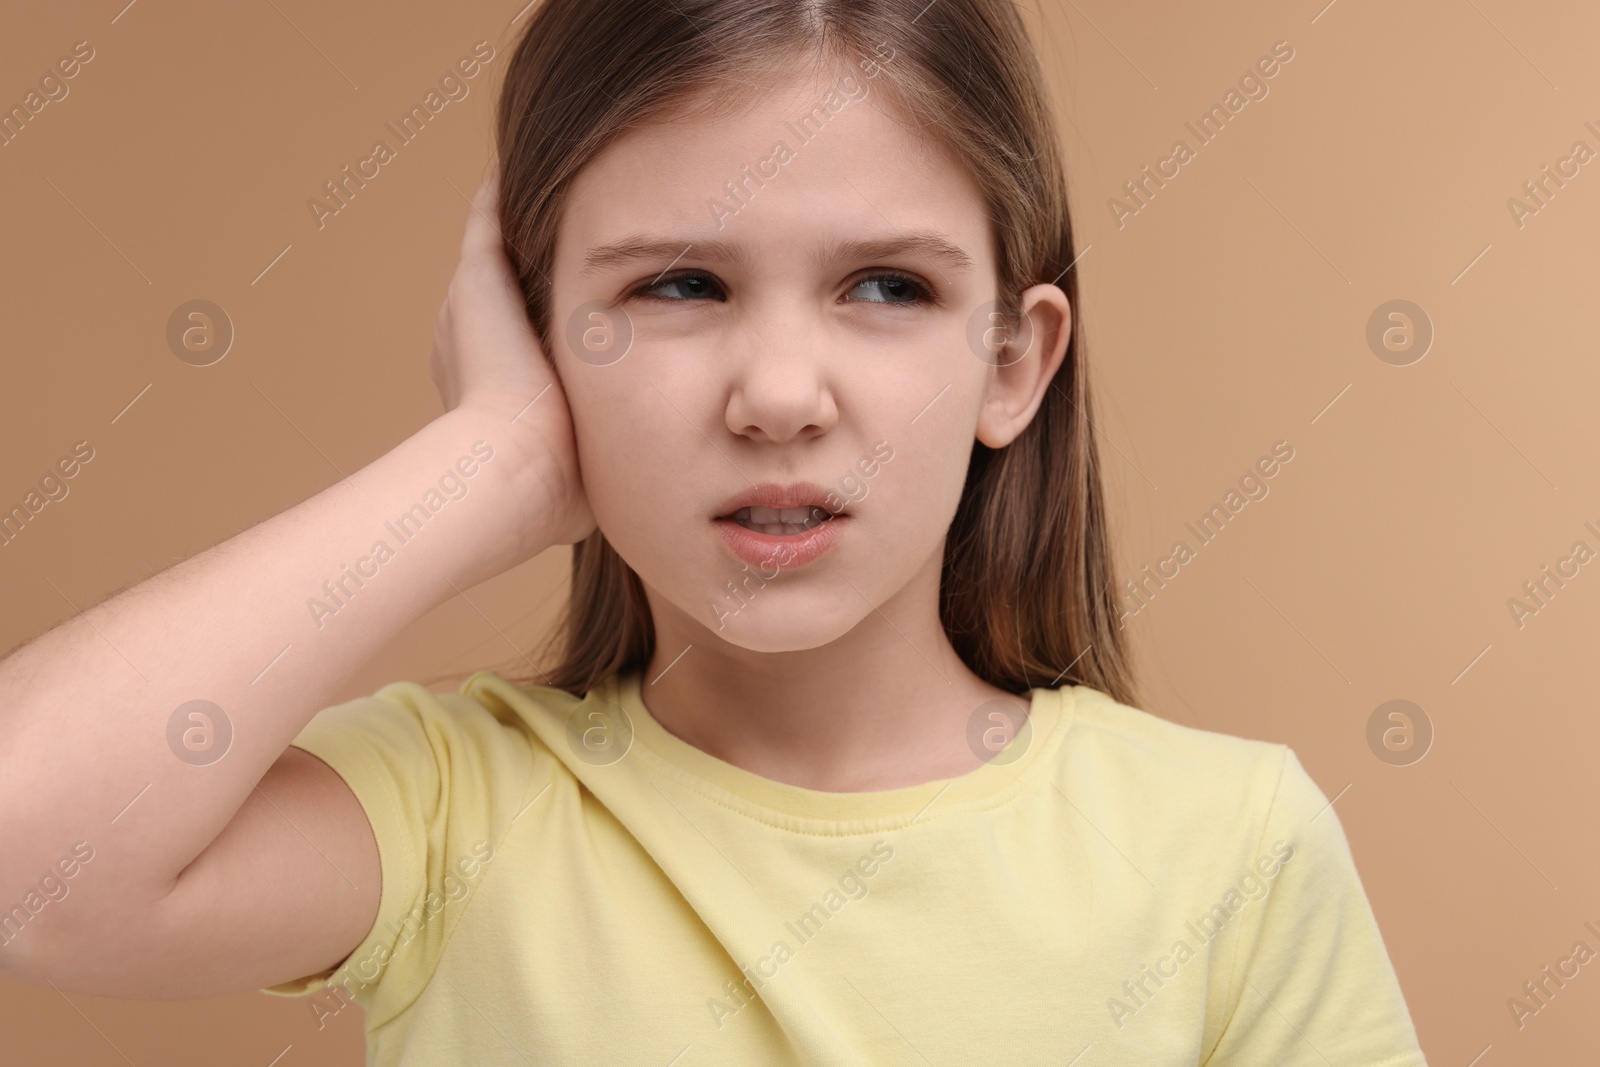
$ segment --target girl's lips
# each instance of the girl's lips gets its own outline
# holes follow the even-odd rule
[[[827,511],[826,502],[831,493],[814,483],[804,482],[785,485],[772,482],[764,482],[757,485],[752,485],[723,501],[713,513],[719,519],[728,518],[741,508],[752,506],[780,509],[806,507],[823,507]]]
[[[807,530],[795,534],[771,535],[748,529],[731,518],[718,518],[712,521],[733,554],[766,578],[771,578],[780,570],[803,566],[817,559],[831,548],[842,534],[844,524],[850,521],[849,516],[841,513]]]

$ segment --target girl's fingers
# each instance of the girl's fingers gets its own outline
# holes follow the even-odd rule
[[[461,257],[464,262],[491,252],[503,255],[501,231],[498,220],[498,164],[491,166],[475,193],[468,211],[461,247]]]
[[[448,408],[474,396],[488,396],[515,389],[548,373],[527,313],[525,298],[505,248],[498,213],[498,166],[490,165],[468,208],[458,263],[436,323],[434,350],[439,372],[434,377]]]

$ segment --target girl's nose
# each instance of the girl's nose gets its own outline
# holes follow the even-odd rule
[[[732,370],[725,415],[726,425],[731,432],[757,441],[780,444],[819,436],[833,429],[839,418],[823,354],[825,326],[819,321],[804,321],[798,316],[786,316],[783,321],[769,320],[759,329],[744,332],[737,342],[746,349],[729,362]]]

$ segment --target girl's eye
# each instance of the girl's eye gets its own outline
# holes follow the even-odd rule
[[[849,294],[859,294],[862,301],[892,304],[914,304],[930,302],[930,294],[922,285],[905,275],[889,273],[873,275],[860,280],[849,290]]]
[[[895,273],[883,273],[862,278],[853,285],[847,294],[857,302],[912,305],[933,302],[932,294],[925,286],[908,276]],[[672,301],[727,300],[726,294],[713,276],[699,271],[683,271],[636,289],[632,295]]]
[[[709,275],[699,272],[682,272],[662,279],[652,284],[640,287],[633,295],[648,296],[666,300],[726,299],[717,282]]]

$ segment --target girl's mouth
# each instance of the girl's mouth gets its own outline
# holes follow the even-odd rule
[[[814,505],[805,507],[779,508],[749,506],[740,508],[728,515],[728,519],[749,530],[770,536],[790,536],[803,534],[821,524],[833,520],[833,515],[824,508]]]
[[[850,520],[846,513],[833,514],[819,504],[787,508],[772,508],[752,505],[739,508],[715,520],[714,526],[731,552],[750,567],[756,568],[764,579],[775,578],[777,570],[792,570],[807,565],[828,552],[839,539]]]
[[[731,552],[749,566],[757,569],[765,579],[776,576],[772,568],[793,569],[806,565],[828,552],[851,523],[850,513],[843,509],[835,513],[826,506],[830,493],[813,483],[752,485],[720,503],[713,525]]]

